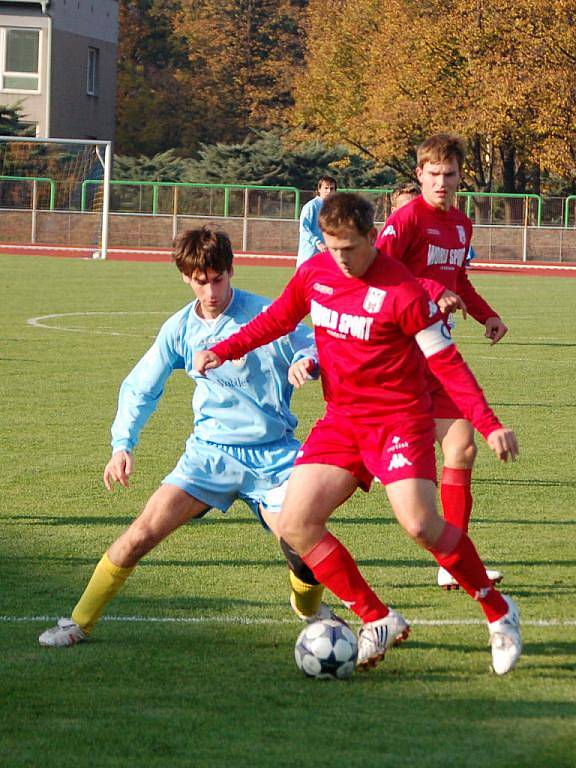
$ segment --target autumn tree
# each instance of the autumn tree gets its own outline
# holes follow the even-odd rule
[[[292,81],[295,68],[301,63],[302,49],[299,27],[300,15],[308,0],[180,0],[180,8],[173,18],[173,30],[186,44],[191,86],[201,93],[206,118],[218,129],[218,139],[223,142],[245,137],[249,127],[269,128],[286,121],[283,113],[292,105]]]
[[[574,164],[574,96],[576,92],[574,25],[576,0],[551,0],[546,4],[533,0],[520,0],[509,6],[495,0],[422,0],[388,0],[385,10],[374,0],[311,0],[308,18],[309,31],[306,71],[297,80],[295,120],[329,140],[344,139],[380,160],[386,160],[402,174],[409,174],[414,160],[414,146],[428,133],[446,129],[460,133],[470,145],[466,181],[471,189],[492,189],[495,173],[504,191],[525,191],[530,176],[537,187],[540,170],[569,173]],[[306,92],[309,83],[314,84],[315,100]],[[331,22],[327,29],[321,20],[330,14]]]

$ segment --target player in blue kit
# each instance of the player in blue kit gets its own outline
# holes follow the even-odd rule
[[[263,525],[276,533],[276,517],[281,508],[287,481],[300,446],[293,434],[298,421],[289,409],[293,386],[302,386],[308,378],[316,355],[312,331],[300,324],[293,333],[201,377],[193,368],[194,354],[228,338],[269,305],[269,300],[231,287],[233,253],[227,235],[203,228],[184,232],[176,241],[173,257],[183,279],[192,289],[197,298],[164,323],[155,341],[121,385],[117,414],[112,427],[112,457],[104,469],[103,482],[109,491],[116,481],[126,488],[134,468],[133,453],[141,430],[155,409],[171,373],[182,368],[197,384],[193,396],[194,430],[176,467],[166,476],[141,513],[103,555],[72,614],[40,635],[39,642],[45,646],[69,646],[87,639],[109,601],[116,595],[141,558],[184,522],[202,517],[213,507],[225,512],[236,499],[243,499]],[[290,562],[291,606],[302,620],[331,613],[320,603],[322,588],[295,553],[286,553]]]

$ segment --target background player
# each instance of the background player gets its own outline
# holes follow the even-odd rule
[[[299,227],[299,243],[296,266],[298,267],[317,253],[325,251],[326,247],[321,229],[318,222],[318,215],[324,200],[337,189],[337,182],[332,176],[324,175],[318,179],[316,190],[316,196],[303,206],[300,214]]]
[[[360,486],[366,491],[375,476],[385,485],[392,508],[407,533],[434,556],[480,604],[489,623],[493,669],[502,675],[514,667],[521,651],[518,612],[512,600],[501,595],[490,582],[468,534],[437,516],[435,509],[434,429],[423,358],[483,435],[500,460],[516,457],[518,449],[513,431],[503,428],[488,406],[479,387],[454,346],[438,308],[404,266],[374,249],[373,205],[356,194],[332,194],[325,202],[319,217],[329,251],[298,269],[279,298],[265,311],[235,335],[196,356],[195,367],[202,373],[277,337],[295,327],[299,320],[311,312],[327,409],[324,417],[317,422],[298,456],[278,524],[280,535],[322,582],[362,619],[363,625],[359,634],[359,666],[375,664],[398,637],[408,631],[406,620],[381,602],[365,581],[349,553],[325,527],[332,512]]]
[[[422,192],[417,184],[410,182],[405,182],[395,186],[390,196],[391,204],[391,213],[393,213],[400,208],[407,204]]]
[[[209,378],[200,377],[192,368],[194,353],[233,333],[270,303],[266,299],[231,287],[233,254],[228,236],[205,228],[183,232],[176,241],[173,257],[183,279],[192,289],[197,299],[172,316],[163,326],[155,342],[124,381],[120,390],[118,411],[112,427],[112,457],[104,469],[104,484],[109,491],[116,481],[126,488],[134,468],[133,453],[140,431],[157,406],[167,380],[174,370],[183,368],[196,384],[193,400],[194,430],[178,463],[147,502],[143,511],[102,557],[72,614],[41,635],[38,642],[50,646],[69,646],[88,638],[108,602],[115,596],[140,559],[177,528],[191,519],[198,519],[213,507],[225,512],[237,498],[244,500],[262,523],[276,532],[276,520],[294,460],[300,447],[293,434],[298,421],[290,410],[291,382],[301,385],[307,378],[315,352],[312,332],[304,326],[265,348],[234,361]],[[308,569],[293,556],[291,579],[293,590],[290,603],[301,618],[309,617],[320,608],[321,588]],[[330,614],[326,606],[321,606],[321,615]]]
[[[376,242],[376,246],[385,254],[401,261],[416,276],[443,311],[450,312],[460,308],[485,326],[485,335],[494,345],[506,334],[507,328],[497,313],[473,288],[466,271],[466,261],[472,234],[472,222],[454,206],[465,156],[464,147],[460,139],[448,134],[439,134],[431,137],[418,147],[416,173],[423,193],[409,201],[389,217]],[[440,490],[444,519],[467,532],[472,509],[471,474],[477,451],[473,427],[436,379],[431,375],[430,380],[436,428],[436,437],[442,449],[444,460]],[[448,590],[459,586],[445,569],[438,571],[438,584]],[[500,571],[488,570],[489,578],[496,583],[503,579]]]

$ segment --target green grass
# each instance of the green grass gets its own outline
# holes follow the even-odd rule
[[[415,765],[435,767],[574,766],[576,750],[576,611],[574,604],[576,479],[574,475],[576,395],[576,280],[496,275],[474,276],[475,285],[503,314],[512,330],[498,347],[487,346],[475,321],[459,322],[456,335],[465,354],[503,421],[518,430],[523,456],[512,466],[499,465],[481,444],[475,476],[474,539],[488,562],[504,569],[506,589],[519,600],[524,621],[525,654],[515,672],[502,680],[488,673],[487,634],[477,605],[459,593],[446,594],[433,587],[435,570],[429,557],[414,546],[394,523],[382,489],[359,494],[335,515],[332,528],[357,556],[364,572],[380,594],[415,622],[410,642],[392,653],[378,670],[338,684],[303,679],[293,663],[292,648],[299,629],[287,607],[286,570],[276,546],[239,503],[225,516],[216,512],[178,532],[143,561],[88,644],[65,650],[41,649],[36,638],[50,618],[69,613],[100,555],[133,518],[179,456],[191,426],[189,382],[183,374],[173,375],[160,407],[144,431],[130,489],[106,493],[99,478],[109,455],[109,432],[121,379],[146,349],[163,319],[189,300],[190,293],[171,265],[106,262],[1,256],[0,434],[2,446],[0,529],[0,764],[8,766],[233,766],[370,767]],[[291,274],[287,269],[237,267],[235,284],[273,297]],[[303,435],[323,409],[319,385],[309,385],[293,399]],[[63,313],[92,313],[45,320],[51,329],[27,325],[28,318]],[[442,619],[479,623],[435,625],[417,623]],[[196,624],[151,619],[198,619]],[[536,626],[539,620],[556,620],[555,626]]]

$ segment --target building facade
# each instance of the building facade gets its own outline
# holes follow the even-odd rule
[[[118,0],[0,0],[0,106],[19,106],[23,120],[33,125],[38,137],[114,140],[118,35]]]

